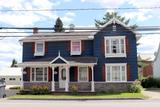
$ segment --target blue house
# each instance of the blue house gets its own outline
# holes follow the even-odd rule
[[[27,37],[20,40],[23,44],[23,61],[18,65],[23,68],[23,81],[24,89],[32,89],[33,86],[37,85],[42,86],[40,85],[47,86],[52,92],[61,91],[67,92],[71,91],[73,86],[77,87],[79,92],[88,91],[86,92],[109,91],[127,91],[129,85],[138,78],[137,61],[137,51],[136,42],[138,38],[133,30],[118,20],[114,18],[104,25],[103,28],[98,31],[94,31],[84,32],[73,31],[58,33],[55,32],[51,33],[42,33],[38,32],[38,28],[33,30],[33,35]]]

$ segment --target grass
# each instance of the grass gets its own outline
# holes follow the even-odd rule
[[[141,93],[118,93],[114,94],[105,94],[89,95],[19,95],[11,96],[8,98],[13,100],[20,99],[27,99],[25,100],[30,99],[38,99],[36,100],[45,99],[43,100],[47,99],[45,100],[50,99],[123,99],[134,98],[132,99],[136,98],[140,99],[144,99],[146,97]]]

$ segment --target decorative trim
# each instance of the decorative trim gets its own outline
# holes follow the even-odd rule
[[[59,52],[57,57],[50,62],[50,64],[51,64],[57,60],[58,59],[59,59],[63,60],[66,64],[69,64],[69,62],[62,57],[61,58],[60,52]]]

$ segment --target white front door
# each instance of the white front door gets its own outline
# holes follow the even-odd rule
[[[59,67],[59,88],[65,88],[66,78],[66,68],[64,67]]]

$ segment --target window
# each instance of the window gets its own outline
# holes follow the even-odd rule
[[[105,57],[126,57],[126,53],[125,42],[125,36],[118,36],[116,37],[105,37]]]
[[[44,54],[44,42],[36,42],[35,45],[35,54],[33,55],[38,56],[43,56]]]
[[[78,78],[79,81],[82,82],[88,82],[88,67],[79,67]]]
[[[39,67],[41,68],[32,68],[31,75],[31,81],[38,82],[44,82],[48,81],[48,74],[46,66],[45,68]]]
[[[61,78],[62,80],[66,80],[66,69],[64,67],[61,72]]]
[[[126,77],[127,79],[126,74],[126,64],[106,64],[106,81],[109,82],[126,82],[127,81]]]
[[[71,41],[71,55],[80,55],[81,53],[81,41]]]
[[[10,82],[11,81],[17,80],[14,78],[9,78]]]

